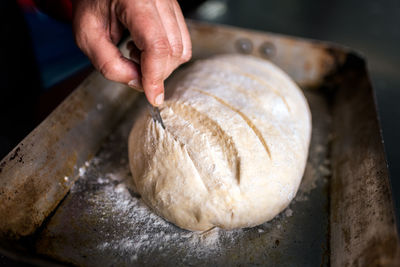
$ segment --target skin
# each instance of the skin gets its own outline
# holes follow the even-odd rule
[[[73,25],[76,42],[80,49],[89,57],[95,68],[103,74],[105,78],[118,82],[127,84],[134,89],[145,92],[147,98],[152,105],[157,106],[163,104],[164,94],[164,80],[181,64],[191,59],[191,40],[180,8],[176,0],[76,0],[72,2],[74,8]],[[124,29],[129,29],[132,40],[126,45],[130,52],[130,59],[125,58],[118,49],[116,45],[120,40]]]

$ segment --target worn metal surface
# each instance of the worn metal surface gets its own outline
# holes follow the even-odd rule
[[[330,43],[280,35],[249,30],[226,26],[215,26],[205,23],[188,21],[188,25],[193,43],[193,58],[204,58],[212,55],[224,53],[238,53],[248,54],[267,59],[271,61],[280,67],[292,77],[300,86],[309,88],[314,87],[320,87],[323,82],[325,77],[335,72],[346,60],[346,56],[350,51],[343,47]]]
[[[356,57],[349,55],[346,63],[338,72],[336,77],[332,77],[328,80],[337,87],[333,100],[333,118],[334,140],[332,146],[332,162],[333,176],[331,184],[331,260],[332,266],[400,266],[399,242],[394,221],[394,210],[388,176],[388,171],[384,155],[383,145],[380,133],[374,101],[373,92],[366,71],[365,62]]]
[[[145,98],[140,99],[137,106],[132,108],[118,128],[104,144],[99,153],[87,164],[85,171],[39,236],[36,248],[39,252],[65,262],[87,266],[161,266],[213,265],[222,266],[243,265],[250,264],[268,266],[328,266],[329,258],[328,244],[329,226],[328,180],[329,172],[328,146],[330,135],[331,119],[324,96],[315,92],[307,92],[307,96],[313,116],[313,131],[309,157],[304,179],[299,192],[289,208],[272,221],[250,229],[231,231],[215,230],[205,233],[194,233],[180,229],[152,213],[138,197],[129,190],[131,178],[127,154],[127,137],[140,107],[145,105]]]
[[[99,135],[106,136],[118,121],[109,116],[118,108],[113,101],[104,103],[111,113],[99,114],[92,96],[82,93],[88,90],[92,93],[108,86],[106,82],[87,82],[76,91],[82,103],[91,102],[90,106],[77,107],[73,110],[83,117],[65,116],[53,117],[53,128],[49,131],[49,125],[39,126],[36,141],[57,138],[66,154],[56,154],[43,158],[49,150],[47,146],[37,147],[35,151],[25,151],[23,159],[27,156],[40,159],[44,168],[41,174],[53,184],[66,176],[81,176],[69,194],[31,240],[27,248],[63,262],[84,265],[161,265],[247,265],[294,266],[329,265],[329,258],[332,266],[355,266],[369,264],[398,265],[398,239],[395,227],[387,171],[371,88],[363,61],[348,50],[326,43],[240,29],[189,22],[189,26],[193,42],[194,59],[220,53],[240,52],[270,59],[286,71],[306,92],[313,114],[313,133],[309,159],[305,175],[299,193],[289,209],[269,223],[257,227],[234,232],[216,231],[200,234],[181,230],[165,222],[150,212],[129,189],[129,170],[127,164],[126,136],[141,104],[141,100],[125,109],[126,116],[103,146],[101,150],[87,166],[82,166],[88,155],[93,155],[97,150],[95,145],[87,145],[84,141],[91,143],[93,138],[100,141]],[[24,185],[24,173],[34,173],[40,166],[33,164],[23,168],[7,165],[6,170],[12,169],[23,174],[7,180],[0,175],[10,186],[15,179]],[[30,213],[19,218],[28,219],[24,229],[36,229],[47,213],[43,213],[36,222]],[[58,197],[47,198],[52,205],[46,205],[49,212],[69,189],[65,188],[54,187]],[[73,167],[58,167],[71,152],[76,150],[78,161]],[[23,201],[20,206],[14,206],[29,211],[31,202],[19,191],[13,199]],[[101,118],[103,124],[82,126],[88,113]],[[62,119],[71,126],[67,132],[75,135],[59,135],[60,124],[56,121]],[[0,201],[0,214],[13,218],[13,214]],[[54,166],[61,171],[57,177]],[[46,184],[41,186],[43,192],[43,188],[52,188]],[[66,100],[66,106],[71,105],[71,100]],[[11,153],[4,161],[15,155]],[[3,238],[0,244],[4,248]]]
[[[44,121],[0,162],[0,213],[2,218],[8,218],[0,220],[0,235],[16,238],[32,234],[43,221],[64,197],[77,177],[78,168],[98,149],[102,141],[109,133],[136,97],[135,93],[123,86],[108,82],[97,73],[93,73]]]

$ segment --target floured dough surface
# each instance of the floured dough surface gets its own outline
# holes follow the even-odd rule
[[[174,76],[167,86],[167,91],[173,92],[160,110],[166,129],[154,121],[147,112],[143,112],[131,131],[129,139],[129,159],[136,191],[141,195],[143,200],[160,216],[182,228],[190,230],[206,230],[215,226],[227,229],[255,226],[271,219],[284,209],[295,196],[303,174],[306,161],[311,131],[311,117],[305,97],[293,81],[282,71],[270,62],[250,56],[236,55],[224,55],[198,61]]]

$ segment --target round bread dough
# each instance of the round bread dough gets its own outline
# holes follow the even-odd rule
[[[311,131],[311,116],[306,99],[296,84],[281,70],[270,62],[250,56],[236,55],[224,55],[198,61],[174,76],[167,85],[167,91],[172,93],[160,110],[166,129],[151,119],[149,112],[145,110],[133,127],[129,139],[129,151],[130,165],[136,191],[141,195],[143,200],[160,216],[182,228],[190,230],[206,230],[215,226],[226,229],[256,226],[271,219],[286,208],[297,192],[305,168]]]

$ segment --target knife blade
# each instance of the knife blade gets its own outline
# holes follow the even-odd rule
[[[156,107],[152,105],[147,101],[147,103],[149,110],[150,114],[155,122],[156,122],[160,123],[163,129],[165,129],[165,125],[164,124],[161,116],[158,107]]]

